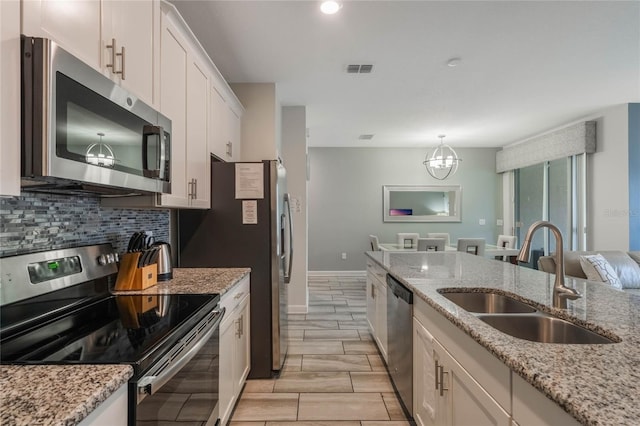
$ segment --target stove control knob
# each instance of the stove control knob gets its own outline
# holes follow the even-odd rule
[[[115,257],[113,253],[109,253],[105,256],[107,256],[107,263],[109,263],[110,264],[115,262]]]
[[[108,262],[107,256],[104,254],[103,254],[98,257],[98,264],[102,266],[106,265]]]

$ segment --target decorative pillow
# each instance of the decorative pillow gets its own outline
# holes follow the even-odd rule
[[[640,267],[640,251],[631,251],[627,253]]]
[[[588,280],[603,282],[608,284],[617,289],[622,289],[622,285],[616,273],[610,263],[599,253],[595,255],[590,255],[580,256],[580,263],[585,274]]]
[[[632,252],[627,253],[622,251],[599,252],[608,262],[612,267],[620,281],[623,289],[640,288],[640,266],[635,262],[631,256]]]

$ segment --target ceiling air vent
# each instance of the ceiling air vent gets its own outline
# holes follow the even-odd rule
[[[371,73],[373,68],[373,64],[351,64],[347,65],[347,73],[357,74],[358,73]]]
[[[375,136],[372,134],[363,134],[358,137],[359,140],[370,140]]]

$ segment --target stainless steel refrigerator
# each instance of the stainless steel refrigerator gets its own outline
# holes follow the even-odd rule
[[[282,368],[287,350],[287,289],[290,278],[292,255],[292,226],[289,195],[286,191],[286,171],[280,161],[265,161],[258,163],[225,163],[212,160],[211,169],[211,210],[180,210],[178,214],[178,266],[183,267],[251,267],[250,321],[251,325],[251,370],[248,378],[268,378],[278,373]]]

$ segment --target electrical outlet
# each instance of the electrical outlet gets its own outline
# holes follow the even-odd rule
[[[346,260],[347,259],[347,255],[344,251],[342,254],[341,252],[341,258],[342,260]]]
[[[501,219],[497,219],[496,221],[496,225],[499,226],[503,226],[503,220]]]
[[[486,222],[485,219],[479,219],[479,225],[485,225]]]

